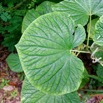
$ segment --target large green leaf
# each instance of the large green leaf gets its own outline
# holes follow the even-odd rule
[[[74,22],[73,21],[68,15],[67,13],[59,12],[52,12],[54,13],[49,13],[42,16],[41,16],[32,23],[26,30],[22,36],[19,42],[16,46],[23,68],[27,77],[30,81],[30,83],[38,89],[44,92],[51,94],[62,94],[69,93],[75,91],[79,88],[83,76],[82,75],[84,71],[84,66],[81,60],[72,54],[72,49],[82,43],[86,34],[85,35],[84,28],[80,25],[79,25],[78,29],[75,30]],[[76,44],[75,43],[75,36],[76,35],[82,39],[79,39],[78,45]],[[74,30],[75,32],[75,35],[74,35],[73,36]],[[79,29],[81,33],[79,34]],[[85,36],[80,36],[83,35]]]
[[[99,20],[98,20],[96,24],[95,29],[94,42],[97,44],[101,46],[103,46],[103,16],[101,16]]]
[[[23,72],[23,70],[21,66],[20,60],[19,59],[18,54],[15,54],[11,53],[7,58],[6,60],[8,65],[12,71],[17,72]]]
[[[89,16],[95,15],[99,16],[103,15],[103,0],[94,0],[96,1],[92,0],[66,0],[64,1],[63,1],[53,6],[53,11],[57,11],[66,12],[72,16],[72,18],[76,21],[77,25],[78,23],[83,25],[87,24]]]
[[[21,99],[22,103],[80,103],[80,99],[77,93],[78,92],[74,92],[69,94],[58,96],[48,95],[43,93],[38,90],[37,90],[31,85],[27,79],[25,79],[22,87]]]

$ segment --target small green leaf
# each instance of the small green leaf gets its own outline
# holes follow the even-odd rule
[[[54,3],[49,1],[45,1],[39,5],[36,9],[37,12],[41,15],[51,12],[52,12],[52,8],[51,7]]]
[[[11,70],[15,72],[23,72],[20,61],[18,55],[19,54],[15,54],[11,53],[7,58],[6,60]]]
[[[77,93],[78,92],[75,92],[68,94],[57,96],[50,95],[46,94],[43,93],[38,90],[37,90],[31,85],[27,79],[25,79],[23,85],[22,89],[21,98],[22,103],[80,103],[80,99]]]
[[[2,20],[6,22],[10,19],[11,19],[10,13],[9,15],[8,12],[3,12],[3,14],[2,12],[0,16]]]
[[[95,54],[96,59],[97,58],[101,58],[100,61],[102,61],[103,64],[103,48],[99,48],[99,49]]]
[[[37,12],[33,9],[32,9],[28,11],[25,16],[23,20],[22,27],[22,34],[26,29],[34,20],[40,16],[38,12]]]
[[[95,27],[95,31],[94,40],[95,44],[97,44],[101,46],[103,46],[103,16],[101,16],[97,22]]]
[[[82,25],[79,24],[75,31],[73,43],[74,44],[73,47],[76,47],[83,43],[84,39],[85,41],[86,35],[85,30]]]
[[[82,80],[82,82],[80,86],[80,88],[82,88],[89,82],[89,78],[88,73],[86,69],[84,69],[84,73],[83,76],[84,76]]]
[[[32,23],[26,30],[22,36],[19,42],[16,46],[17,50],[18,51],[22,66],[27,77],[31,84],[37,89],[49,94],[64,94],[72,92],[77,90],[79,87],[81,83],[83,75],[84,70],[84,66],[81,60],[72,54],[71,52],[74,47],[77,46],[75,43],[75,36],[73,35],[74,31],[76,36],[77,34],[79,38],[84,37],[81,39],[79,39],[78,45],[81,44],[83,41],[85,36],[78,35],[79,33],[79,31],[85,35],[83,27],[79,25],[79,28],[76,29],[76,31],[75,31],[75,26],[73,20],[69,17],[67,13],[59,12],[52,12],[54,13],[49,13],[41,16],[34,21]]]
[[[91,22],[91,26],[90,33],[90,38],[93,38],[95,34],[95,25],[99,18],[95,18],[97,19],[93,19]],[[87,31],[89,34],[90,23],[87,25]]]
[[[70,17],[71,15],[74,20],[75,20],[76,24],[79,24],[86,25],[88,21],[89,16],[95,15],[100,16],[102,16],[103,14],[103,0],[96,0],[94,3],[94,0],[65,0],[57,4],[52,7],[53,11],[68,12],[66,13],[70,14]]]
[[[103,79],[103,65],[102,67],[99,63],[98,65],[97,68],[97,72],[96,70],[98,77],[99,77]]]

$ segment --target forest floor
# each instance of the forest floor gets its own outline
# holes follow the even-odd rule
[[[23,81],[22,74],[18,73],[16,73],[10,70],[6,62],[6,59],[9,54],[8,50],[6,50],[8,49],[1,46],[0,47],[0,103],[21,103],[20,98],[22,83]],[[81,89],[79,93],[80,97],[83,101],[82,103],[103,103],[103,102],[99,102],[102,100],[103,100],[103,94],[99,94],[93,95],[92,94],[88,95],[87,92],[83,92],[82,89]],[[82,90],[83,94],[82,96],[81,92]]]
[[[7,49],[2,47],[1,45],[0,47],[0,103],[21,103],[20,100],[20,95],[22,82],[19,77],[19,74],[16,73],[11,71],[8,66],[6,62],[6,58],[9,54],[8,50]]]

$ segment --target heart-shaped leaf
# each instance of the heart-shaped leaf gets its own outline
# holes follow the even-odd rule
[[[72,54],[72,49],[82,43],[86,34],[85,33],[83,26],[79,25],[78,29],[75,30],[74,22],[73,21],[68,15],[67,13],[57,12],[52,12],[54,13],[49,13],[42,16],[41,16],[32,23],[26,30],[22,36],[19,42],[16,46],[21,62],[22,66],[27,77],[32,85],[36,88],[44,92],[51,94],[64,94],[69,93],[75,91],[79,88],[83,76],[82,75],[84,71],[84,66],[81,60]],[[78,44],[75,44],[76,42],[75,36],[77,34],[79,38],[80,37]],[[74,32],[75,31],[75,34],[74,36],[73,34]],[[83,35],[85,36],[80,36]],[[80,31],[80,35],[79,33]]]
[[[87,24],[89,16],[95,15],[99,16],[103,15],[103,0],[94,0],[96,1],[92,0],[66,0],[64,1],[63,1],[53,6],[53,11],[57,11],[66,12],[69,14],[70,14],[77,24],[78,24],[78,23],[83,25]]]
[[[27,79],[25,79],[22,87],[22,91],[21,96],[22,98],[21,99],[22,103],[80,103],[80,99],[77,93],[78,92],[75,92],[63,95],[57,96],[50,95],[46,94],[43,93],[38,90],[37,90],[31,85]]]
[[[103,46],[103,16],[101,16],[97,22],[95,27],[95,31],[94,40],[95,44],[97,44],[101,46]]]

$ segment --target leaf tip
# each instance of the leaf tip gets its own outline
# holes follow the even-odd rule
[[[18,48],[18,44],[15,45],[16,49]]]

